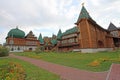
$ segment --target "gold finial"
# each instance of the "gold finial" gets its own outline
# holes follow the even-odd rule
[[[82,3],[82,6],[84,6],[84,3]]]
[[[17,24],[16,29],[18,29],[18,25]]]

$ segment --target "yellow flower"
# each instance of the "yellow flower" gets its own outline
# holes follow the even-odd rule
[[[96,60],[92,62],[88,65],[94,67],[95,67],[100,65],[100,61]]]

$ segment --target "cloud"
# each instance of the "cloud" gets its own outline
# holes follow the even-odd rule
[[[61,27],[62,31],[62,32],[76,25],[73,24],[77,21],[82,5],[81,7],[81,5],[84,1],[85,5],[85,6],[89,13],[92,18],[100,25],[105,28],[107,28],[110,22],[112,22],[117,26],[119,26],[120,16],[119,18],[120,10],[119,11],[120,4],[119,6],[120,2],[119,0],[80,0],[9,0],[0,0],[0,34],[0,43],[6,42],[5,41],[5,37],[6,37],[9,30],[16,27],[18,25],[21,30],[25,31],[26,35],[30,30],[32,30],[34,34],[38,37],[40,33],[44,36],[50,36],[54,33],[55,35]]]

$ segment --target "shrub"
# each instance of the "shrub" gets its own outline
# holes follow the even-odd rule
[[[26,76],[25,71],[20,64],[11,62],[10,63],[6,63],[5,65],[0,66],[0,80],[25,80]]]
[[[9,50],[7,48],[0,46],[0,57],[7,56],[9,55]]]
[[[40,47],[37,47],[35,50],[36,55],[37,54],[41,53],[41,51]]]
[[[44,47],[42,45],[41,47],[37,47],[35,50],[35,53],[38,54],[44,51]]]

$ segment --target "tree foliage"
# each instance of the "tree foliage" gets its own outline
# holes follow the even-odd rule
[[[7,48],[0,46],[0,57],[7,56],[9,55],[9,50]]]

